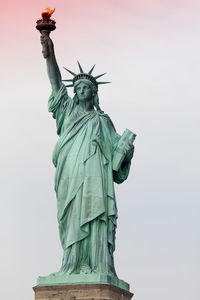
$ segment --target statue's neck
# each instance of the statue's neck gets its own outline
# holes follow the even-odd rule
[[[88,101],[79,101],[79,105],[81,109],[82,110],[86,112],[89,111],[93,111],[94,109],[94,107],[91,100],[86,100]]]

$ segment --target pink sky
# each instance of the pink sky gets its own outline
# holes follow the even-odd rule
[[[51,35],[54,42],[57,59],[64,78],[71,77],[62,69],[63,65],[76,72],[78,58],[86,72],[96,63],[94,75],[107,72],[104,79],[113,83],[101,87],[99,92],[101,108],[111,117],[120,135],[126,127],[137,133],[136,146],[136,154],[129,180],[122,186],[116,187],[116,191],[119,211],[119,227],[117,233],[116,265],[120,278],[130,282],[136,300],[178,300],[199,300],[199,227],[199,166],[200,143],[198,131],[200,127],[199,120],[200,40],[200,1],[194,0],[76,0],[50,0],[12,1],[8,0],[1,3],[1,112],[0,125],[2,138],[0,160],[2,173],[1,204],[2,256],[2,299],[7,300],[15,298],[22,300],[33,299],[31,287],[35,282],[37,276],[56,271],[60,264],[61,252],[57,229],[55,195],[53,189],[54,168],[51,163],[51,154],[57,138],[53,119],[47,111],[47,102],[51,89],[47,76],[45,62],[42,56],[39,38],[40,34],[35,28],[35,23],[43,9],[49,6],[57,9],[52,17],[56,20],[57,29]]]

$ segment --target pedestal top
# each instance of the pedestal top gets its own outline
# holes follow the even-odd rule
[[[37,285],[40,286],[47,286],[66,285],[70,285],[99,284],[106,284],[115,286],[124,290],[129,291],[129,285],[128,283],[124,281],[119,279],[117,276],[104,274],[71,274],[73,275],[62,274],[58,272],[59,273],[54,273],[47,276],[42,277],[42,276],[38,277],[37,281]]]

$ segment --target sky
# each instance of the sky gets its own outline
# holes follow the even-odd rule
[[[59,239],[56,215],[56,199],[53,187],[55,169],[51,161],[52,150],[57,140],[55,122],[47,111],[47,103],[51,90],[46,71],[45,61],[42,56],[39,38],[40,34],[35,28],[35,23],[43,9],[49,6],[56,9],[54,16],[58,28],[50,34],[54,42],[57,61],[64,79],[71,78],[62,67],[66,67],[77,73],[77,59],[87,72],[95,63],[94,76],[106,72],[104,79],[113,83],[101,86],[99,92],[100,106],[111,118],[119,134],[128,128],[138,135],[135,141],[135,152],[129,177],[123,184],[115,186],[119,215],[116,241],[115,264],[118,277],[128,282],[136,300],[189,300],[199,300],[200,288],[200,217],[199,165],[200,141],[198,131],[200,127],[200,92],[199,88],[200,72],[200,2],[195,0],[145,0],[80,0],[68,1],[58,0],[12,1],[8,0],[1,3],[1,54],[0,58],[1,104],[0,132],[1,136],[1,152],[0,159],[1,169],[0,234],[1,244],[0,267],[1,295],[3,300],[9,300],[13,298],[21,300],[34,299],[32,288],[36,283],[37,277],[57,271],[61,266],[62,251]],[[73,91],[69,89],[69,94],[73,96]]]

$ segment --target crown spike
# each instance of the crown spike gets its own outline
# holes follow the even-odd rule
[[[77,62],[79,67],[80,73],[84,73],[84,72],[78,60]]]
[[[88,73],[90,75],[91,75],[95,66],[95,64]]]
[[[93,77],[96,79],[97,79],[106,74],[107,73],[102,73],[104,74],[101,74],[97,76]]]
[[[73,79],[67,79],[65,80],[61,80],[64,82],[73,82]]]
[[[64,85],[67,87],[73,87],[75,85],[71,84],[69,85]]]
[[[107,84],[112,82],[97,82],[98,86],[100,84]]]
[[[64,69],[74,76],[78,75],[68,69],[64,67],[63,66]]]

